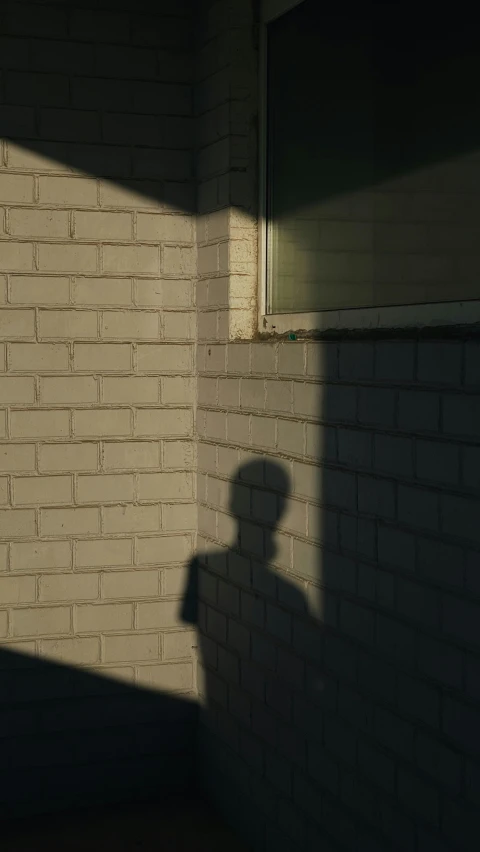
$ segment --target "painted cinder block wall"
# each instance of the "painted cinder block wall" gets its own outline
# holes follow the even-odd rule
[[[86,799],[188,784],[192,776],[193,634],[178,616],[185,562],[192,553],[196,528],[194,414],[195,279],[191,21],[189,2],[158,3],[152,13],[141,3],[4,3],[1,10],[0,183],[1,398],[0,489],[0,678],[2,794],[2,810],[49,807],[53,801]],[[158,694],[182,697],[158,702]]]
[[[257,11],[249,2],[205,3],[201,14],[205,23],[197,67],[197,113],[204,136],[199,154],[198,385],[198,550],[204,567],[200,580],[199,700],[202,706],[199,771],[213,798],[254,849],[283,850],[474,850],[478,842],[480,691],[479,395],[480,349],[475,330],[341,334],[322,341],[261,339],[248,328],[251,266],[256,261],[257,173],[253,168],[257,122]],[[474,157],[426,189],[422,174],[409,176],[403,191],[424,193],[425,207],[443,217],[445,241],[457,244],[459,200],[451,184],[469,168],[473,194],[477,162]],[[398,185],[385,189],[385,211],[398,209]],[[228,319],[229,305],[246,312],[238,334]],[[291,493],[279,519],[286,489]]]
[[[189,9],[178,1],[156,19],[122,4],[94,9],[15,3],[2,9],[1,202],[2,327],[6,361],[0,388],[5,419],[0,595],[3,804],[40,809],[69,801],[185,785],[193,776],[191,696],[202,704],[196,768],[202,784],[240,833],[257,849],[473,850],[479,792],[478,514],[479,348],[473,334],[347,339],[290,342],[256,337],[257,211],[257,11],[248,0],[204,1],[193,8],[194,41],[190,41]],[[207,553],[200,579],[199,635],[179,617],[188,561],[194,548],[198,506],[198,554]],[[192,647],[200,645],[197,683]],[[197,363],[192,352],[198,323]]]

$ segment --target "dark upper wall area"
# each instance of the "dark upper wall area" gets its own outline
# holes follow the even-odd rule
[[[159,206],[191,212],[194,208],[192,86],[192,3],[188,0],[160,0],[155,4],[124,2],[76,3],[69,0],[58,3],[14,2],[4,3],[0,16],[0,137],[13,140],[26,151],[30,151],[32,164],[42,157],[61,163],[67,168],[113,181],[155,201]],[[7,161],[4,165],[15,168],[15,161]]]

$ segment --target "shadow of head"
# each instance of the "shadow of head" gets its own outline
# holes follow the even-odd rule
[[[240,466],[231,481],[230,488],[229,511],[236,516],[238,526],[236,542],[232,543],[232,550],[239,549],[247,554],[256,557],[257,568],[263,565],[266,569],[265,561],[273,557],[276,551],[274,535],[277,526],[285,511],[287,498],[290,492],[290,477],[285,467],[278,462],[260,457]],[[181,617],[184,622],[196,625],[198,616],[199,574],[199,560],[195,557],[189,564],[186,584],[181,609]],[[201,563],[204,558],[209,567],[217,563],[218,570],[218,551],[199,558]],[[219,558],[224,561],[224,553]]]
[[[230,500],[229,510],[238,518],[240,544],[242,548],[251,529],[250,523],[263,527],[264,555],[269,557],[274,552],[273,541],[273,534],[285,511],[287,499],[291,489],[290,477],[288,471],[281,463],[268,459],[260,458],[241,465],[231,483]]]

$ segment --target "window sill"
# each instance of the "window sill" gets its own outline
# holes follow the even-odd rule
[[[377,308],[358,308],[305,313],[260,314],[258,330],[261,335],[285,335],[291,333],[304,337],[315,337],[334,332],[370,332],[391,329],[414,330],[464,326],[480,323],[480,300],[473,301],[449,302],[402,306],[389,306]]]

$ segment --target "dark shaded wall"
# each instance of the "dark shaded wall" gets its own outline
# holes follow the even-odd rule
[[[200,545],[207,554],[200,592],[206,692],[204,699],[209,745],[200,763],[214,794],[250,834],[254,847],[264,841],[283,849],[314,848],[330,839],[333,849],[474,849],[477,842],[479,717],[478,694],[478,437],[478,397],[475,380],[480,348],[475,340],[392,340],[388,341],[230,345],[229,351],[243,349],[247,372],[231,363],[223,373],[208,367],[204,375],[212,382],[239,382],[241,406],[201,403],[206,422],[224,423],[221,438],[206,429],[199,446]],[[245,460],[257,459],[236,502],[239,532],[233,517],[230,479]],[[278,512],[277,465],[290,479],[291,494],[284,515]],[[254,383],[265,407],[253,408],[246,395]],[[271,370],[262,378],[256,371],[259,358],[271,358]],[[245,425],[244,435],[233,432],[241,418]]]
[[[479,759],[479,475],[479,346],[476,329],[345,333],[323,340],[271,340],[232,341],[221,322],[223,307],[212,302],[199,306],[198,466],[201,662],[199,692],[203,712],[199,769],[214,799],[255,849],[292,850],[473,850],[478,846]],[[441,215],[448,240],[461,233],[457,216],[476,210],[476,147],[464,161],[469,104],[460,123],[446,115],[448,157],[460,158],[450,170],[438,143],[422,153],[423,172],[411,172],[401,150],[383,199],[391,215],[422,213],[421,228]],[[237,108],[236,98],[249,113],[244,139],[256,124],[256,82],[250,76],[257,59],[254,39],[240,60],[235,52],[211,69],[211,98],[226,104],[231,86],[229,111]],[[207,4],[212,22],[207,45],[250,37],[255,23],[249,4]],[[255,177],[243,170],[244,198],[236,207],[255,223]],[[213,268],[198,277],[208,279],[207,294],[214,293],[219,273]],[[231,199],[211,199],[212,222]],[[408,255],[410,245],[401,242],[402,223],[397,221],[398,253]],[[232,179],[239,178],[233,155],[223,168]],[[334,192],[325,218],[335,219]],[[243,94],[233,87],[243,78]],[[438,179],[424,182],[426,171]]]
[[[480,121],[473,108],[480,70],[476,41],[467,16],[442,10],[431,16],[428,4],[388,2],[342,3],[329,8],[312,0],[306,0],[269,25],[267,72],[269,175],[268,205],[273,222],[270,252],[272,311],[324,310],[389,305],[411,305],[478,297],[478,226],[480,211],[478,192]]]

